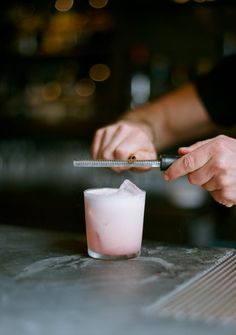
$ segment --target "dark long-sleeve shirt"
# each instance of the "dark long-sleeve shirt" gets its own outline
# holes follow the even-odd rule
[[[195,81],[198,93],[208,112],[212,120],[217,124],[223,126],[231,126],[236,125],[236,55],[233,55],[226,57],[216,65],[214,69],[208,73],[201,76]]]

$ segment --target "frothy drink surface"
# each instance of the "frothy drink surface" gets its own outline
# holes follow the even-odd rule
[[[144,213],[145,199],[145,191],[140,190],[134,185],[136,189],[131,189],[124,187],[123,183],[120,188],[111,188],[89,189],[84,192],[85,198],[85,208],[86,230],[88,248],[93,251],[100,254],[111,256],[128,255],[138,253],[141,247],[142,239]],[[133,185],[130,181],[128,181],[128,187]]]

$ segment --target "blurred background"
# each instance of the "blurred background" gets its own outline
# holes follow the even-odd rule
[[[40,1],[12,0],[0,2],[0,42],[1,50],[0,73],[0,223],[85,232],[83,190],[90,187],[119,186],[126,177],[147,192],[144,232],[144,238],[169,243],[211,246],[236,246],[236,213],[234,208],[227,209],[216,203],[200,188],[192,186],[184,178],[172,183],[165,183],[160,172],[156,170],[143,174],[130,173],[118,174],[107,169],[77,169],[73,167],[73,159],[90,158],[90,145],[95,129],[114,120],[127,109],[149,101],[189,81],[199,74],[209,70],[223,56],[236,52],[236,1],[204,0],[54,0]],[[170,153],[177,148],[169,148]]]

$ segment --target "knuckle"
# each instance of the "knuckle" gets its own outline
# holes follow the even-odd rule
[[[118,159],[127,159],[127,155],[125,150],[120,147],[117,147],[114,151],[114,157]]]
[[[120,122],[117,127],[119,132],[127,134],[127,132],[130,133],[140,133],[140,128],[136,125],[124,122]]]
[[[130,130],[130,125],[127,124],[123,122],[121,122],[117,125],[119,126],[117,127],[120,132],[126,132],[129,128]]]
[[[194,170],[196,165],[195,162],[193,155],[191,154],[192,153],[188,154],[184,156],[183,157],[183,165],[185,169],[189,171],[193,171]]]
[[[105,130],[101,129],[99,129],[95,131],[94,139],[95,138],[101,137],[100,136],[103,132]]]
[[[217,172],[220,178],[224,177],[224,176],[227,172],[227,168],[228,170],[227,164],[224,158],[220,156],[218,156],[216,161],[215,164],[214,168],[215,172]]]
[[[216,138],[215,142],[214,143],[214,148],[216,152],[221,152],[225,150],[226,146],[226,141],[227,137],[224,135],[218,135]]]
[[[230,182],[228,180],[227,176],[224,174],[218,174],[216,177],[216,182],[219,187],[223,190],[224,190],[230,187]]]
[[[228,137],[227,136],[223,134],[219,134],[221,135],[216,136],[216,139],[220,140],[224,140]]]

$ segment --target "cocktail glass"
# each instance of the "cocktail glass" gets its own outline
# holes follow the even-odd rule
[[[129,180],[125,180],[119,188],[100,188],[88,189],[84,191],[85,218],[86,226],[86,234],[89,256],[99,259],[126,259],[136,257],[140,254],[142,241],[146,191],[140,189]]]

